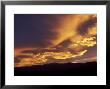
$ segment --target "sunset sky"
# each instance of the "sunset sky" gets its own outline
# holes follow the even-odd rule
[[[84,63],[94,61],[96,61],[97,57],[97,18],[96,14],[15,14],[14,17],[14,61],[15,67],[30,66],[34,65],[38,65],[52,63]]]

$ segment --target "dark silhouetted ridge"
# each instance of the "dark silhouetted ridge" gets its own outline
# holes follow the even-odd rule
[[[42,65],[39,65],[27,67],[22,67],[14,68],[14,75],[17,76],[96,76],[97,74],[97,62],[90,62],[86,63],[70,63],[60,64],[54,63]]]

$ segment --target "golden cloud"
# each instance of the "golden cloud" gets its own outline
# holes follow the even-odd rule
[[[47,61],[52,59],[57,60],[67,60],[72,58],[73,59],[84,55],[88,52],[88,48],[94,47],[97,43],[96,42],[97,28],[96,23],[96,19],[97,19],[95,14],[78,14],[74,15],[56,15],[50,16],[50,19],[48,19],[46,18],[44,22],[49,29],[48,28],[49,35],[48,33],[46,34],[44,39],[42,40],[41,38],[41,43],[47,45],[43,47],[42,48],[38,46],[34,47],[26,48],[27,47],[19,48],[15,48],[15,67],[28,66],[40,64],[43,64],[47,62]],[[21,52],[25,50],[32,50],[32,52],[28,53],[23,53]],[[39,51],[33,53],[33,49],[34,50]],[[54,19],[54,22],[51,21]],[[45,22],[46,20],[47,22],[47,23]],[[42,49],[43,51],[43,52],[41,51]]]

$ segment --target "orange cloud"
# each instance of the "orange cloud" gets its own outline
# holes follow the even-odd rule
[[[28,48],[24,47],[20,48],[16,48],[14,49],[15,51],[15,67],[28,66],[40,64],[43,64],[47,62],[47,61],[52,59],[57,60],[67,60],[72,58],[73,59],[84,55],[88,52],[88,48],[94,47],[97,43],[96,42],[97,29],[96,24],[96,15],[94,14],[79,14],[73,15],[69,14],[71,15],[56,15],[50,16],[50,19],[45,19],[44,23],[45,25],[45,21],[47,21],[46,26],[48,26],[48,29],[46,28],[48,31],[44,37],[42,38],[45,38],[40,40],[42,41],[37,44],[46,45],[42,47],[43,48],[39,47],[36,43],[36,47],[32,47]],[[31,50],[33,51],[28,53],[23,53],[24,50]],[[54,22],[53,21],[52,23],[53,19],[55,19]],[[33,50],[36,50],[35,53]],[[49,35],[48,33],[49,31]],[[82,32],[84,33],[81,33]]]

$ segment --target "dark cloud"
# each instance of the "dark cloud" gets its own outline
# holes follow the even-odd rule
[[[38,47],[36,46],[41,47],[39,46],[44,47],[49,45],[53,45],[52,44],[49,40],[48,42],[49,39],[54,39],[56,35],[57,34],[52,32],[53,24],[51,27],[51,22],[49,25],[46,20],[45,22],[45,17],[49,18],[48,16],[40,15],[25,15],[19,14],[21,15],[15,14],[15,19],[14,17],[15,21],[15,32],[14,30],[15,36],[15,46],[33,46]]]
[[[57,49],[51,49],[53,48],[49,49],[45,49],[41,48],[41,49],[29,50],[24,50],[20,52],[22,53],[26,53],[24,54],[33,53],[34,54],[47,52],[60,52],[65,50]]]
[[[88,32],[88,28],[90,28],[96,25],[97,21],[97,17],[91,17],[91,18],[84,22],[85,23],[79,24],[78,29],[79,30],[77,30],[80,35],[86,35]]]
[[[76,35],[76,29],[79,23],[83,23],[79,21],[81,17],[80,15],[76,15],[70,14],[71,15],[65,14],[49,14],[51,15],[47,14],[15,14],[14,17],[14,29],[15,47],[20,46],[25,46],[26,48],[26,46],[30,47],[28,46],[41,47],[51,47],[55,46],[59,44],[65,40],[66,40],[72,36],[74,36],[75,33]],[[86,17],[87,18],[83,17],[86,19],[90,18],[89,17],[87,14]],[[83,14],[82,16],[84,16]]]
[[[20,63],[22,59],[23,61],[23,58],[31,58],[31,56],[27,55],[21,55],[14,57],[14,62],[16,63]]]

